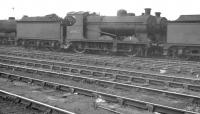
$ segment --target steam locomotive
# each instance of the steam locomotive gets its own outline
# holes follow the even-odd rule
[[[86,51],[86,50],[102,52],[108,53],[113,52],[124,53],[128,55],[146,56],[154,52],[158,48],[153,48],[152,43],[157,45],[163,43],[166,35],[163,34],[166,29],[167,21],[166,19],[159,16],[158,12],[156,17],[149,14],[152,9],[146,8],[145,13],[140,16],[131,15],[123,10],[119,10],[117,16],[109,16],[89,15],[84,12],[79,12],[73,13],[75,12],[68,13],[67,18],[73,18],[77,21],[72,25],[67,27],[67,41],[71,43],[75,52],[81,53]]]
[[[107,54],[112,53],[120,53],[130,56],[158,56],[162,55],[176,57],[195,57],[199,58],[200,48],[200,35],[199,28],[200,16],[196,15],[188,16],[190,15],[180,16],[179,20],[173,21],[169,21],[164,17],[160,17],[161,12],[156,12],[155,16],[151,15],[151,8],[146,8],[144,13],[138,16],[133,13],[129,13],[125,10],[120,10],[117,12],[117,16],[101,16],[95,13],[83,12],[71,12],[67,13],[66,17],[63,19],[54,14],[41,17],[31,17],[25,16],[21,19],[17,21],[14,21],[12,28],[8,29],[9,25],[3,26],[0,27],[0,31],[8,34],[15,33],[14,42],[17,45],[28,47],[32,47],[60,49],[71,49],[77,53],[83,53],[87,51],[91,52],[95,52]],[[4,43],[2,39],[6,39],[1,36],[1,43]],[[12,23],[8,19],[7,23]],[[10,40],[10,35],[6,37]],[[4,29],[1,28],[8,28]]]

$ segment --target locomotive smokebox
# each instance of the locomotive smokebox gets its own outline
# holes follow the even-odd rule
[[[145,8],[145,15],[150,15],[151,13],[151,8]]]

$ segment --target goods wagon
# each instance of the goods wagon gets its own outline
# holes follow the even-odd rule
[[[200,15],[182,15],[175,21],[173,21],[168,23],[167,34],[167,43],[165,47],[165,50],[168,50],[168,54],[175,57],[182,57],[187,58],[193,56],[195,57],[200,56]]]
[[[21,19],[22,20],[17,21],[17,39],[18,45],[30,46],[45,47],[52,47],[59,48],[60,46],[63,42],[63,32],[62,19],[58,17],[55,15],[46,15],[48,16],[40,17],[28,17],[26,16]]]

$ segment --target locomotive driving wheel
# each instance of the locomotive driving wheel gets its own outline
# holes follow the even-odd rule
[[[75,43],[73,50],[75,51],[73,52],[80,53],[84,53],[86,51],[85,46],[84,44],[80,43],[76,44]]]

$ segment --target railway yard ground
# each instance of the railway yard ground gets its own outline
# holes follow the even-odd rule
[[[10,92],[32,99],[48,104],[54,106],[67,110],[69,110],[75,113],[76,114],[112,114],[114,113],[97,107],[96,108],[94,103],[96,102],[94,98],[88,97],[74,93],[74,94],[65,92],[57,91],[53,89],[45,88],[33,84],[29,84],[22,82],[17,81],[11,82],[13,81],[9,81],[6,79],[1,79],[3,78],[0,79],[1,85],[1,90],[9,91]],[[106,102],[102,103],[102,107],[104,106],[111,107],[113,111],[129,114],[132,114],[133,112],[136,114],[142,114],[144,113],[151,114],[150,112],[142,111],[134,109],[126,108],[120,108],[120,106],[116,104],[114,104],[104,103]]]
[[[200,65],[198,62],[175,60],[159,59],[143,58],[135,57],[131,58],[125,57],[108,56],[85,54],[78,54],[58,52],[33,50],[16,47],[10,47],[2,46],[0,49],[0,90],[3,90],[47,104],[51,106],[77,114],[111,114],[115,113],[120,114],[196,114],[200,113],[200,94],[199,96],[200,88]],[[18,107],[15,103],[10,103],[16,107]],[[32,108],[26,108],[28,110],[32,110]],[[27,110],[23,108],[23,112]],[[5,111],[2,108],[1,111]]]

